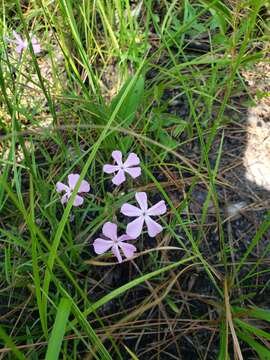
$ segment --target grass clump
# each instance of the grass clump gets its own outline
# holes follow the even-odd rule
[[[54,3],[43,1],[16,2],[4,2],[1,9],[0,100],[0,245],[1,267],[0,318],[1,355],[8,359],[231,359],[270,359],[269,340],[269,283],[268,279],[269,193],[246,180],[243,159],[248,138],[247,125],[248,109],[262,103],[267,112],[267,93],[251,88],[245,75],[268,61],[267,41],[269,10],[264,1],[250,0],[245,2],[184,0],[179,2],[129,1],[83,1],[59,0]],[[119,235],[126,234],[131,238],[121,241],[102,226],[106,223],[118,227]],[[14,47],[13,30],[21,36],[21,50]],[[111,154],[118,149],[124,158],[111,163]],[[147,194],[148,208],[138,195]],[[133,162],[129,166],[124,162],[133,152]],[[42,51],[35,51],[38,42]],[[71,174],[76,181],[69,183]],[[91,189],[81,188],[87,183]]]

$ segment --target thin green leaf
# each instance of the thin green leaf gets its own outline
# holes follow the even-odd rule
[[[256,341],[251,337],[250,336],[239,331],[237,331],[237,336],[244,341],[251,347],[256,351],[259,356],[261,360],[269,360],[270,358],[270,351],[262,345]]]
[[[87,316],[95,311],[108,302],[119,296],[124,293],[128,290],[152,278],[170,270],[188,262],[196,258],[195,256],[191,256],[193,257],[186,258],[157,270],[147,274],[135,279],[124,285],[112,291],[93,304],[87,309],[83,312],[84,316]]]
[[[16,346],[12,340],[10,336],[7,335],[4,329],[0,326],[0,337],[4,342],[6,347],[10,348],[12,352],[13,352],[16,357],[16,359],[23,360],[27,360],[23,354],[18,350]]]
[[[131,124],[135,117],[136,112],[141,101],[143,97],[144,89],[144,80],[143,76],[139,76],[132,86],[129,92],[128,96],[126,96],[118,112],[117,116],[120,120],[122,126],[127,127]],[[111,112],[113,112],[123,95],[123,94],[131,82],[132,78],[128,79],[114,99],[112,100],[111,107]]]
[[[66,327],[68,319],[71,309],[72,302],[68,299],[63,297],[60,301],[57,312],[55,321],[50,337],[46,354],[45,360],[57,360],[59,357],[61,346],[66,329]]]
[[[264,339],[270,340],[270,334],[265,331],[254,326],[243,321],[239,319],[235,318],[234,320],[234,324],[235,323],[243,329],[255,335],[260,338],[261,337],[266,338]]]
[[[253,317],[270,322],[270,311],[268,310],[254,307],[250,308],[232,307],[232,310],[235,315],[243,313],[242,314],[249,317]]]

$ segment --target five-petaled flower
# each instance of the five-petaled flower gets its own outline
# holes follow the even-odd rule
[[[166,205],[163,199],[152,207],[148,208],[147,198],[147,194],[144,192],[138,192],[134,195],[140,207],[139,208],[127,203],[123,204],[121,208],[121,213],[127,216],[132,217],[138,217],[134,220],[128,224],[126,233],[131,237],[136,239],[141,233],[145,221],[147,227],[148,233],[150,237],[154,237],[162,231],[163,227],[151,218],[151,216],[156,216],[161,215],[166,213]]]
[[[102,230],[103,234],[107,239],[99,238],[95,239],[94,244],[93,242],[94,249],[97,254],[102,254],[111,249],[112,253],[116,256],[119,263],[123,262],[122,261],[122,257],[120,252],[120,248],[127,259],[132,258],[135,251],[136,251],[136,247],[134,245],[124,242],[127,240],[131,240],[131,237],[125,234],[118,237],[117,234],[117,225],[111,222],[106,222],[103,226]]]
[[[78,174],[72,174],[68,175],[68,186],[66,185],[61,182],[57,182],[56,187],[57,192],[65,192],[61,199],[61,203],[63,204],[67,203],[72,194],[73,191],[79,179],[80,175]],[[90,191],[90,187],[89,183],[85,180],[82,180],[78,190],[78,193],[87,193]],[[82,205],[84,201],[83,197],[79,195],[76,195],[73,204],[76,207]]]
[[[16,49],[14,50],[19,54],[20,54],[28,47],[28,43],[27,39],[25,40],[23,40],[21,36],[15,31],[13,31],[13,35],[15,39],[7,39],[10,43],[14,43],[16,45]],[[37,40],[35,36],[30,35],[32,47],[35,54],[36,54],[40,53],[41,49],[41,47]]]
[[[107,164],[103,166],[103,171],[108,174],[114,173],[118,172],[117,173],[113,178],[112,180],[113,184],[118,185],[122,184],[126,179],[125,174],[125,172],[129,174],[132,178],[135,178],[141,175],[141,169],[138,165],[140,164],[140,160],[136,154],[134,153],[130,153],[126,161],[123,163],[122,159],[122,155],[121,151],[117,150],[116,150],[112,152],[112,156],[116,163],[116,165],[113,165]]]

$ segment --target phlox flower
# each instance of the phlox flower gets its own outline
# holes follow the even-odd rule
[[[61,182],[57,182],[56,187],[56,189],[58,193],[63,192],[65,192],[61,199],[61,203],[63,204],[67,203],[72,194],[73,191],[79,179],[80,175],[78,174],[72,174],[68,175],[68,185],[66,185]],[[90,187],[89,183],[85,180],[82,180],[82,181],[78,190],[78,193],[87,193],[90,191]],[[83,197],[79,195],[76,195],[73,204],[76,207],[82,205],[84,201]]]
[[[23,40],[21,36],[15,31],[13,31],[13,35],[15,39],[7,39],[10,43],[14,43],[16,46],[15,51],[19,54],[20,54],[28,47],[28,43],[27,39]],[[36,38],[36,37],[31,35],[31,41],[34,53],[36,54],[40,53],[41,49],[41,47]]]
[[[103,166],[103,171],[108,174],[114,173],[118,173],[113,177],[112,181],[115,185],[119,185],[121,184],[126,180],[125,173],[127,173],[133,178],[135,178],[141,175],[141,169],[138,165],[140,164],[140,160],[136,154],[134,153],[130,153],[126,161],[123,164],[122,157],[122,152],[118,150],[116,150],[112,152],[112,156],[116,163],[116,165],[113,165],[107,164]]]
[[[135,197],[140,207],[137,207],[127,203],[123,204],[121,208],[121,213],[127,216],[132,217],[138,217],[134,220],[128,224],[126,233],[131,237],[136,239],[141,233],[145,221],[147,227],[148,233],[150,237],[154,237],[162,231],[163,227],[151,218],[151,216],[156,216],[161,215],[166,213],[166,205],[163,199],[152,207],[148,208],[147,198],[147,194],[144,192],[136,192]]]
[[[119,263],[123,262],[122,261],[122,257],[120,252],[120,248],[127,259],[132,258],[135,251],[136,251],[136,247],[134,245],[124,242],[127,240],[131,240],[131,237],[125,234],[118,237],[117,234],[117,225],[111,222],[106,222],[103,226],[102,230],[104,237],[109,239],[98,238],[93,242],[94,250],[97,254],[102,254],[111,249],[112,253],[116,256]]]

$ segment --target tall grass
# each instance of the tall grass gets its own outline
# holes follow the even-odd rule
[[[0,336],[2,343],[0,351],[5,358],[34,359],[167,359],[172,358],[225,359],[270,358],[268,325],[270,314],[257,299],[257,294],[269,290],[269,284],[262,285],[268,270],[268,248],[255,258],[253,251],[263,240],[269,228],[269,213],[254,232],[253,240],[238,257],[232,256],[237,250],[232,248],[219,191],[234,188],[222,176],[222,160],[228,150],[224,148],[225,130],[230,124],[229,115],[241,113],[234,99],[237,94],[249,95],[241,77],[242,67],[254,66],[266,56],[263,47],[267,25],[264,18],[265,2],[261,0],[250,0],[243,3],[212,1],[118,1],[85,1],[59,0],[54,2],[33,0],[25,3],[17,1],[3,1],[0,12],[2,29],[0,75],[1,100],[0,139],[0,189],[1,317]],[[163,197],[168,205],[168,216],[163,219],[164,232],[154,241],[145,235],[138,242],[139,251],[135,258],[120,265],[107,256],[96,257],[92,245],[105,221],[116,221],[121,204],[132,199],[135,191],[148,191],[151,201]],[[125,153],[136,152],[142,161],[143,176],[137,183],[129,182],[120,190],[112,187],[109,180],[101,170],[115,148]],[[72,172],[77,172],[91,184],[91,194],[85,198],[84,207],[72,208],[73,194],[65,209],[61,205],[54,185]],[[19,59],[5,39],[12,36],[12,30],[19,31],[29,42],[32,31],[39,37],[44,53],[36,57],[32,48]],[[41,69],[45,60],[54,68],[55,79],[62,79],[59,69],[54,67],[55,54],[52,45],[56,43],[64,57],[65,78],[60,96],[42,75]],[[34,84],[47,102],[38,113],[23,105],[22,83],[26,88]],[[204,188],[205,196],[198,217],[192,209],[198,184]],[[45,117],[52,120],[45,128],[42,121]]]

